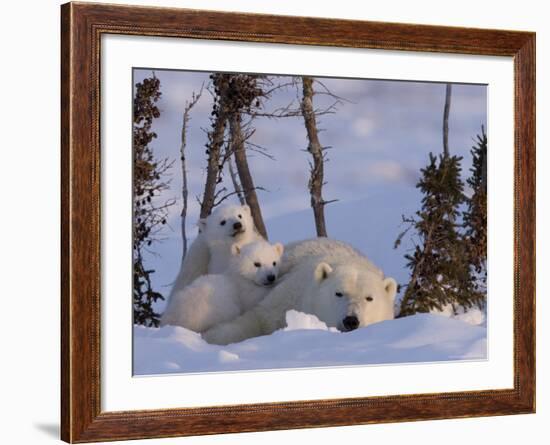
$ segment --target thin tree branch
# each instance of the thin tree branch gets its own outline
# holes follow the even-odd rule
[[[181,223],[181,231],[183,247],[182,250],[182,261],[186,255],[188,247],[188,242],[186,232],[186,222],[188,207],[188,187],[186,163],[186,155],[185,151],[187,143],[187,129],[190,118],[190,110],[194,107],[201,97],[204,87],[204,83],[203,83],[198,94],[192,93],[191,101],[186,101],[182,121],[181,138],[180,153],[182,177],[182,200]]]
[[[448,125],[450,110],[451,103],[451,99],[452,85],[448,83],[446,86],[446,90],[444,110],[443,125],[443,142],[444,156],[449,157],[448,135],[449,131],[449,125]]]

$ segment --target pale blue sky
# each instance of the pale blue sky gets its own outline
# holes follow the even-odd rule
[[[401,214],[411,215],[419,206],[420,196],[415,186],[421,167],[425,166],[429,152],[440,153],[442,149],[442,120],[446,84],[437,83],[378,80],[320,79],[332,92],[349,100],[339,106],[337,113],[322,116],[319,123],[321,144],[332,147],[325,170],[324,198],[340,200],[327,207],[328,234],[353,243],[391,275],[403,282],[407,276],[403,255],[413,242],[406,239],[401,249],[393,251],[392,244],[399,231]],[[307,187],[309,154],[303,150],[308,146],[302,117],[275,120],[258,119],[255,123],[256,132],[251,141],[267,148],[275,161],[250,151],[249,162],[257,186],[265,187],[267,192],[258,191],[258,195],[271,240],[284,242],[315,235]],[[147,259],[155,270],[154,283],[163,294],[167,294],[178,270],[181,256],[180,222],[181,200],[181,180],[179,154],[182,115],[185,102],[207,82],[209,73],[157,70],[155,74],[161,81],[162,97],[158,104],[162,115],[155,121],[153,129],[159,135],[152,144],[156,156],[177,159],[172,172],[171,187],[161,199],[177,198],[177,202],[171,211],[164,241],[153,247],[157,255]],[[465,179],[471,164],[470,151],[475,136],[486,123],[487,86],[454,84],[449,124],[450,153],[464,156],[463,175]],[[188,233],[194,236],[199,207],[195,197],[203,192],[206,162],[204,151],[212,103],[212,96],[205,90],[201,99],[192,112],[188,133],[187,159],[189,175],[190,205]],[[276,93],[265,109],[271,109],[297,99],[297,90],[290,88]],[[151,75],[152,69],[135,69],[134,76],[135,83]],[[333,101],[328,96],[315,95],[315,106],[321,107]]]

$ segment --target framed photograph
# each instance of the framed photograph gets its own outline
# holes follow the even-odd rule
[[[535,33],[101,4],[68,3],[62,6],[62,184],[62,312],[61,437],[70,443],[529,413],[535,412]]]

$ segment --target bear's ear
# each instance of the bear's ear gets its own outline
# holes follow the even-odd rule
[[[235,256],[240,255],[241,251],[241,248],[237,245],[239,244],[233,244],[231,247],[231,254]]]
[[[249,215],[251,212],[250,207],[247,205],[242,205],[242,207],[243,211],[247,212]]]
[[[317,266],[314,273],[315,280],[319,283],[326,279],[332,272],[333,271],[332,267],[328,264],[324,262],[320,262]]]
[[[198,222],[199,231],[203,231],[206,228],[207,222],[206,218],[200,218]]]
[[[396,281],[392,278],[389,277],[384,279],[383,284],[385,290],[388,297],[393,301],[395,298],[397,291],[397,285]]]
[[[283,255],[284,247],[281,243],[276,243],[274,246],[275,249],[279,256],[281,256]]]

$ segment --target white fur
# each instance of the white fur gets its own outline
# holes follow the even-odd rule
[[[285,251],[281,275],[289,271],[306,259],[317,258],[332,259],[330,258],[339,259],[359,259],[367,268],[371,269],[377,273],[382,274],[382,271],[357,250],[347,243],[329,238],[321,237],[317,238],[290,243],[285,246]]]
[[[384,278],[383,272],[357,251],[345,243],[328,239],[315,239],[292,244],[286,247],[281,271],[286,271],[279,284],[255,307],[232,321],[215,326],[202,334],[209,343],[222,344],[234,343],[252,337],[269,334],[285,326],[285,313],[292,309],[315,315],[328,326],[346,330],[344,319],[349,316],[356,317],[360,328],[376,322],[393,318],[393,305],[397,287],[395,280],[391,278]],[[287,259],[291,264],[290,270],[286,263]],[[343,296],[336,296],[337,291]],[[367,301],[368,296],[373,301]]]
[[[196,332],[202,332],[216,325],[233,319],[254,306],[266,295],[277,280],[283,249],[282,244],[271,245],[265,241],[257,241],[241,247],[236,243],[230,248],[231,255],[228,268],[224,274],[210,274],[199,277],[188,286],[173,294],[161,319],[161,325],[173,325],[185,327]]]
[[[216,208],[209,217],[199,220],[200,233],[191,245],[184,260],[181,265],[180,270],[171,291],[170,298],[181,291],[201,275],[224,273],[228,266],[231,253],[231,246],[235,244],[242,246],[263,239],[255,229],[250,209],[247,205],[227,205]],[[232,226],[239,221],[242,225],[242,230],[236,233]],[[221,225],[222,220],[225,224]]]

